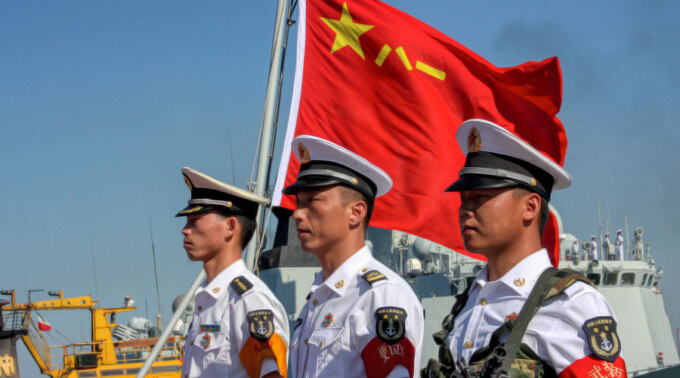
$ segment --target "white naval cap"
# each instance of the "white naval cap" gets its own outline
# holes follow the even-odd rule
[[[318,137],[307,135],[300,135],[293,140],[292,148],[301,164],[300,171],[297,176],[296,182],[282,189],[284,194],[295,194],[298,189],[317,187],[339,184],[352,188],[367,196],[368,201],[388,193],[392,186],[392,181],[389,175],[366,159],[351,151],[332,142]]]
[[[459,179],[450,186],[446,191],[462,191],[474,189],[484,189],[514,186],[520,186],[537,193],[549,200],[552,190],[562,189],[571,185],[572,179],[566,170],[525,141],[521,139],[506,129],[490,121],[479,119],[471,119],[466,121],[458,128],[456,136],[460,148],[466,155],[465,165],[459,173]]]
[[[259,205],[265,205],[269,204],[269,200],[254,194],[246,190],[224,183],[209,176],[203,173],[188,167],[183,167],[182,171],[185,181],[191,192],[191,197],[188,202],[188,206],[176,214],[177,217],[189,215],[217,209],[223,211],[235,214],[239,214],[251,219],[255,219]]]

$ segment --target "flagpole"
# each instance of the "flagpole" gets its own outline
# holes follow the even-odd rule
[[[189,302],[193,299],[198,286],[205,280],[207,276],[204,270],[201,269],[194,281],[183,297],[176,310],[166,327],[163,331],[155,345],[135,378],[144,378],[154,361],[159,354],[175,325],[183,314]]]
[[[266,186],[267,165],[269,161],[270,150],[277,93],[280,89],[278,83],[280,64],[282,57],[282,47],[284,32],[284,27],[286,24],[288,0],[279,0],[278,3],[274,39],[275,39],[272,53],[263,120],[262,119],[261,136],[259,150],[259,154],[255,187],[255,194],[261,196],[265,196]],[[257,212],[258,228],[261,232],[255,232],[253,237],[246,248],[245,262],[249,270],[253,270],[255,266],[255,257],[260,240],[263,225],[262,222],[264,211],[264,207],[260,205]]]
[[[282,51],[283,28],[286,23],[287,13],[287,0],[278,0],[277,14],[275,26],[274,43],[268,83],[262,126],[255,193],[264,197],[268,158],[272,136],[274,112],[278,88],[278,71],[280,66]],[[206,278],[205,270],[200,271],[153,348],[136,377],[143,378],[147,373],[166,341],[175,325],[183,313],[188,303],[194,296],[196,289]],[[255,264],[254,258],[260,237],[259,233],[255,232],[254,236],[248,245],[245,260],[248,268],[252,270]],[[264,212],[264,208],[259,205],[257,219],[259,220]]]

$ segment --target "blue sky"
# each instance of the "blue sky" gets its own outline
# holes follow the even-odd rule
[[[138,301],[140,315],[154,317],[157,308],[149,227],[153,227],[161,288],[162,313],[169,319],[171,299],[185,290],[201,267],[188,261],[181,244],[182,219],[172,217],[189,197],[179,169],[187,165],[242,187],[249,181],[264,101],[276,5],[275,1],[210,1],[24,2],[0,1],[0,170],[3,176],[0,194],[4,216],[0,220],[2,235],[0,288],[15,288],[23,301],[28,289],[64,290],[67,296],[96,295],[103,306],[119,306],[128,293]],[[565,166],[575,179],[572,188],[553,194],[553,203],[562,215],[566,230],[583,239],[598,231],[598,200],[604,217],[608,205],[612,230],[625,227],[624,216],[631,230],[641,225],[654,257],[667,274],[660,283],[673,329],[680,326],[680,293],[671,290],[680,286],[678,247],[680,241],[678,203],[680,133],[675,113],[680,104],[678,64],[680,60],[680,3],[669,1],[641,2],[602,1],[588,2],[490,1],[486,2],[404,1],[388,2],[451,36],[496,65],[507,66],[558,55],[562,64],[564,97],[560,115],[570,140]],[[49,319],[75,341],[87,332],[87,313],[79,320],[48,314]],[[279,142],[287,116],[293,77],[295,27],[293,31],[284,84]],[[37,371],[22,353],[22,375],[37,376]]]

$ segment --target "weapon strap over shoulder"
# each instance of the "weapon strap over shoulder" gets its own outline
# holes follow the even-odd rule
[[[523,306],[517,318],[510,320],[499,329],[499,334],[494,333],[494,338],[500,338],[500,333],[511,332],[507,340],[503,346],[508,355],[503,359],[502,370],[508,373],[520,347],[522,339],[529,324],[544,302],[553,298],[560,294],[575,281],[581,281],[593,285],[590,281],[580,273],[570,269],[559,270],[553,267],[549,267],[540,275],[526,302]]]

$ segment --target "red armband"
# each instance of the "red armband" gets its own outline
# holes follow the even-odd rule
[[[620,356],[613,362],[606,361],[598,358],[594,355],[589,355],[573,363],[562,371],[559,375],[559,378],[599,377],[606,378],[623,378],[627,377],[625,362]]]
[[[414,372],[415,348],[408,338],[403,338],[398,342],[391,345],[386,343],[377,336],[363,349],[361,353],[367,378],[385,378],[396,366],[401,365],[408,369],[410,376],[413,376]]]

